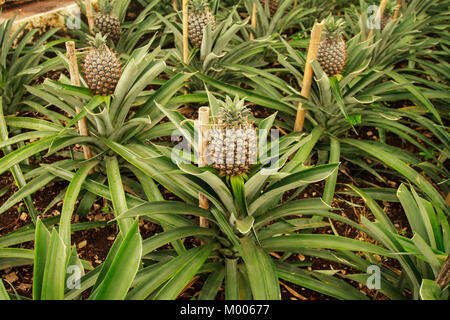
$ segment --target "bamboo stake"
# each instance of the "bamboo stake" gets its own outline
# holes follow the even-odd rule
[[[257,15],[256,17],[257,11],[257,7],[256,2],[254,2],[253,5],[252,9],[251,24],[252,28],[256,31],[257,21]],[[252,33],[250,35],[250,40],[254,40],[256,34]]]
[[[297,7],[298,3],[298,0],[295,0],[293,6],[296,7]]]
[[[91,4],[91,0],[84,0],[84,2],[86,9],[86,15],[88,22],[89,29],[92,35],[93,33],[94,35],[94,20],[93,9]]]
[[[322,22],[320,23],[316,23],[313,28],[307,56],[304,75],[302,83],[301,95],[308,99],[310,94],[311,85],[312,83],[313,71],[311,63],[316,58],[323,28],[324,28],[324,23]],[[298,105],[297,115],[294,128],[294,132],[299,132],[303,130],[304,125],[304,121],[306,113],[306,110],[302,108],[302,104],[301,101]]]
[[[80,86],[80,81],[79,72],[76,54],[75,43],[72,41],[67,41],[66,44],[67,57],[68,59],[70,76],[71,80],[71,84],[75,86]],[[78,125],[80,134],[84,136],[89,136],[87,125],[86,118],[82,118],[82,119],[78,121]],[[86,159],[92,158],[91,149],[87,146],[83,146],[83,151]],[[77,107],[75,107],[77,115],[81,110]]]
[[[393,18],[393,20],[397,20],[397,19],[399,15],[402,4],[402,0],[397,0],[397,4],[395,12]]]
[[[383,18],[383,14],[387,4],[388,0],[381,0],[378,12],[377,13],[376,20],[374,21],[377,21],[381,23],[381,19]],[[369,34],[367,38],[368,39],[372,38],[373,34],[373,29],[374,28],[370,29]]]
[[[188,11],[188,4],[189,0],[183,0],[182,3],[182,10],[183,22],[182,20],[183,26],[183,62],[187,64],[189,54],[189,50],[188,31],[188,20],[189,16]]]
[[[446,198],[446,203],[449,207],[450,205],[450,192],[449,192]]]
[[[205,155],[207,147],[207,131],[209,127],[209,117],[210,111],[209,107],[202,107],[199,109],[198,122],[199,141],[198,148],[199,155],[198,158],[198,166],[202,167],[206,166],[206,155]],[[199,194],[199,207],[205,209],[209,209],[209,202],[207,198],[203,194]],[[203,217],[200,217],[200,227],[208,228],[209,226],[208,220]]]

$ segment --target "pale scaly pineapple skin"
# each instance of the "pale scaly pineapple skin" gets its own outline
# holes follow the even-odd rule
[[[94,25],[98,30],[101,33],[105,35],[108,34],[109,38],[115,40],[116,40],[120,39],[121,33],[121,26],[119,18],[115,15],[99,13],[100,14],[97,14],[94,20]]]
[[[241,175],[248,172],[251,165],[256,163],[257,159],[257,137],[256,130],[248,120],[248,116],[252,114],[245,106],[244,100],[239,100],[237,95],[233,101],[228,95],[224,101],[219,101],[220,108],[220,112],[218,120],[208,132],[207,145],[207,163],[219,171],[219,175],[234,176]]]
[[[276,12],[278,9],[279,4],[279,0],[270,0],[268,1],[270,14],[272,17]],[[265,8],[265,0],[259,0],[260,3],[263,8]]]
[[[211,30],[215,31],[216,25],[215,16],[209,7],[205,7],[203,11],[198,11],[190,9],[189,11],[188,24],[188,35],[191,42],[196,48],[200,48],[202,43],[203,37],[203,29],[211,22]]]
[[[101,49],[93,48],[92,47],[84,59],[83,70],[87,83],[93,94],[105,96],[113,94],[121,75],[121,65],[119,60],[116,55],[105,46]]]
[[[342,73],[346,63],[347,57],[347,52],[346,43],[343,38],[340,38],[331,40],[325,38],[320,42],[318,50],[317,59],[323,70],[328,76],[335,76]]]
[[[256,129],[249,123],[245,124],[229,125],[218,124],[209,130],[208,139],[208,163],[219,171],[219,175],[234,176],[241,175],[248,172],[251,165],[256,163],[257,155],[257,138]]]

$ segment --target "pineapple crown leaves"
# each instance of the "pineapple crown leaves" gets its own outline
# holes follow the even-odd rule
[[[111,2],[108,0],[100,0],[99,3],[99,8],[100,12],[106,15],[108,15],[112,13],[113,6]]]
[[[220,118],[223,123],[228,124],[233,124],[237,123],[242,124],[246,123],[249,115],[251,114],[249,109],[244,106],[245,100],[239,100],[239,96],[236,96],[233,101],[228,95],[224,101],[219,101],[220,107]]]
[[[87,35],[87,38],[92,47],[98,49],[103,49],[107,48],[106,41],[108,35],[102,36],[102,34],[100,33],[96,33],[95,37]]]
[[[209,8],[209,4],[207,0],[191,0],[189,4],[189,9],[193,11],[194,12],[204,12],[206,8]]]
[[[323,36],[328,39],[332,40],[340,38],[342,35],[345,22],[342,18],[335,20],[333,16],[330,13],[330,16],[325,19],[324,23],[325,27],[323,32]]]

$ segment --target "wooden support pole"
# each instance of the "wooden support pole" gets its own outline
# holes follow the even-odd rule
[[[182,3],[182,12],[183,22],[182,20],[183,28],[183,62],[187,64],[189,54],[189,50],[188,29],[188,18],[189,20],[188,5],[189,1],[187,0],[183,0]]]
[[[397,20],[397,19],[399,15],[402,4],[402,0],[397,0],[397,4],[395,12],[393,16],[393,20]]]
[[[257,19],[257,15],[256,17],[257,11],[257,6],[255,0],[254,0],[253,7],[252,6],[251,24],[252,27],[255,31],[256,33]],[[250,35],[250,40],[254,40],[255,36],[256,35],[252,32]]]
[[[381,18],[382,20],[383,16],[388,0],[381,0],[378,12],[377,13],[375,22],[376,21],[381,23]],[[370,29],[369,34],[367,38],[367,39],[371,39],[373,35],[373,29],[374,28]]]
[[[79,72],[76,54],[75,43],[72,41],[67,41],[66,44],[67,56],[69,65],[69,69],[71,81],[71,84],[75,86],[80,86],[80,81]],[[86,118],[82,118],[82,119],[78,121],[78,124],[80,135],[89,136],[87,125]],[[86,159],[92,158],[91,149],[87,146],[83,146],[83,151]],[[81,110],[77,107],[75,107],[77,115]]]
[[[209,128],[209,119],[210,111],[209,107],[200,107],[198,114],[198,132],[199,136],[198,151],[199,152],[198,159],[198,166],[203,167],[207,165],[206,157],[207,141],[207,135]],[[203,194],[199,194],[199,207],[205,209],[209,209],[209,202],[207,198]],[[203,217],[200,217],[200,227],[208,228],[209,226],[208,220]]]
[[[306,62],[303,80],[302,85],[301,95],[308,99],[310,94],[311,85],[312,83],[313,71],[311,63],[316,58],[321,37],[322,31],[324,27],[324,23],[323,22],[319,23],[316,23],[312,29],[311,38],[309,45]],[[302,103],[300,102],[298,106],[297,114],[294,128],[294,132],[299,132],[303,130],[304,125],[304,121],[306,113],[306,110],[302,108]]]
[[[89,29],[92,35],[93,33],[94,35],[94,18],[93,9],[91,4],[91,0],[84,0],[84,2],[86,10],[86,15],[88,22]]]

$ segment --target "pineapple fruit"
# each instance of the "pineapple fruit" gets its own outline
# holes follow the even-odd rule
[[[206,26],[210,23],[211,25],[211,29],[215,31],[216,25],[215,17],[206,0],[192,0],[189,5],[188,14],[188,35],[191,42],[196,48],[200,48],[202,43],[203,37],[203,31]]]
[[[278,9],[279,4],[279,0],[268,0],[268,2],[270,14],[272,17],[275,14]],[[260,3],[263,8],[265,8],[266,0],[259,0]]]
[[[342,73],[346,63],[347,57],[347,52],[346,43],[342,36],[344,21],[343,19],[334,20],[333,16],[330,15],[325,21],[325,25],[322,37],[318,49],[317,60],[320,64],[324,72],[329,76],[335,76]]]
[[[84,59],[83,70],[88,86],[95,95],[100,95],[105,96],[113,94],[117,84],[121,75],[121,64],[117,56],[109,49],[105,43],[107,36],[102,37],[101,33],[97,33],[95,38],[89,37],[92,46]]]
[[[108,35],[110,39],[114,40],[118,40],[121,35],[121,26],[119,18],[116,15],[112,14],[112,4],[107,0],[101,0],[99,3],[99,7],[100,11],[95,17],[94,24],[95,28],[102,34]]]
[[[217,121],[208,132],[207,145],[207,162],[219,171],[219,175],[235,176],[241,175],[248,172],[251,165],[256,163],[257,157],[257,136],[255,127],[248,121],[248,117],[251,113],[244,105],[244,100],[239,100],[237,96],[234,100],[227,96],[226,101],[221,103],[220,110],[220,115]]]

